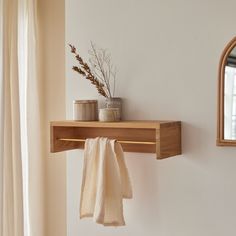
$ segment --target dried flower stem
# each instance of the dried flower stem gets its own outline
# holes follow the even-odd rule
[[[103,66],[102,65],[103,62],[102,62],[101,58],[99,58],[94,45],[91,41],[91,45],[94,57],[95,57],[97,65],[99,66],[99,69],[102,75],[101,77],[103,81],[106,85],[107,90],[110,98],[111,97],[112,97],[110,90],[109,79],[106,78],[108,78],[105,71],[104,70]],[[103,51],[103,55],[104,57],[104,53]]]
[[[91,57],[89,61],[92,66],[91,70],[105,85],[105,87],[108,97],[114,97],[115,87],[116,73],[111,62],[111,56],[107,52],[105,49],[101,49],[97,48],[91,41],[91,49],[88,53],[92,56]],[[111,85],[113,85],[113,92],[111,86]]]
[[[79,63],[81,67],[80,69],[78,66],[73,66],[73,68],[72,69],[80,74],[90,81],[93,85],[95,85],[98,91],[98,93],[105,97],[109,97],[104,89],[104,87],[105,85],[98,80],[93,74],[90,69],[90,68],[87,63],[86,64],[77,52],[76,53],[76,49],[73,45],[69,44],[69,45],[71,49],[71,53],[73,53],[74,54],[76,59]]]

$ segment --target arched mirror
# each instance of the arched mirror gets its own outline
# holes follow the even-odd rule
[[[219,67],[218,95],[218,120],[217,141],[217,146],[236,146],[236,36],[228,44],[224,50],[221,57]]]

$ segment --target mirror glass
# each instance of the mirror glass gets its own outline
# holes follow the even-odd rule
[[[224,70],[224,139],[231,140],[236,140],[236,47],[234,47],[227,56],[226,58]]]
[[[234,37],[226,46],[224,50],[220,59],[219,67],[218,88],[218,103],[217,124],[217,140],[216,144],[219,146],[236,146],[236,37]]]

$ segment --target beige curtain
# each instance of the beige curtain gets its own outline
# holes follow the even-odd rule
[[[3,115],[2,117],[3,111],[3,0],[0,0],[0,235],[2,235],[3,221],[3,217],[2,219],[3,213],[2,215],[3,209],[3,185],[3,157]]]
[[[37,31],[38,27],[37,20],[37,0],[27,0],[28,24],[27,40],[28,54],[27,82],[26,101],[26,117],[27,125],[28,159],[29,171],[28,175],[29,183],[29,206],[30,236],[46,236],[45,229],[45,196],[44,192],[45,186],[45,159],[43,150],[45,150],[44,143],[44,132],[42,132],[44,125],[43,120],[44,116],[42,103],[44,95],[41,77],[38,68],[39,68],[38,51],[40,50],[38,40],[38,36]]]
[[[18,49],[17,40],[17,22],[18,10],[16,1],[12,0],[3,1],[3,70],[4,96],[3,119],[3,195],[2,236],[24,236],[23,211],[23,195],[22,172],[21,152],[20,131],[20,114],[19,91],[19,81],[17,53]]]
[[[2,111],[0,114],[0,129],[1,133],[0,140],[0,198],[1,202],[0,221],[0,236],[44,236],[44,214],[43,216],[44,203],[43,188],[44,190],[43,169],[43,163],[41,137],[41,118],[42,114],[40,110],[40,82],[37,75],[37,34],[36,0],[0,0],[1,8],[1,24],[0,28],[2,36],[0,54],[0,73],[0,108]]]

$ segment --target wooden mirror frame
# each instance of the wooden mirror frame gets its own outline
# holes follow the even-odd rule
[[[217,146],[236,146],[236,140],[228,140],[224,139],[224,92],[225,72],[225,67],[227,59],[231,51],[236,45],[236,37],[234,37],[227,45],[224,50],[221,56],[219,65],[218,80],[218,105],[217,124],[217,143],[216,141]]]

